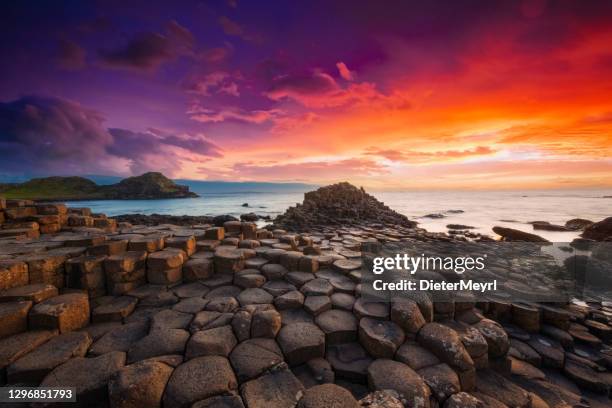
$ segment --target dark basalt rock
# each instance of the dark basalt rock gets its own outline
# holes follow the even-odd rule
[[[582,235],[582,237],[599,241],[610,240],[612,239],[612,217],[609,217],[601,221],[593,224],[586,228]]]
[[[398,225],[411,228],[415,227],[417,223],[394,211],[378,200],[365,192],[363,188],[358,188],[347,182],[343,182],[323,187],[305,194],[303,203],[290,208],[283,214],[278,216],[274,221],[274,227],[294,230],[306,227],[326,225],[351,225],[370,222]]]
[[[504,241],[511,241],[534,242],[540,242],[545,243],[549,241],[537,235],[528,233],[518,230],[510,228],[495,226],[492,231],[501,236]]]

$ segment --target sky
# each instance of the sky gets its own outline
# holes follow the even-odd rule
[[[376,190],[439,189],[608,188],[612,182],[612,1],[517,1],[311,1],[305,2],[228,0],[167,2],[81,1],[42,2],[25,0],[0,4],[0,176],[103,174],[125,176],[158,170],[173,178],[204,180],[306,182],[324,184],[346,180]]]

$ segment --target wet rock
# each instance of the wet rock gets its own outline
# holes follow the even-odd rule
[[[297,402],[301,397],[303,393],[303,387],[299,380],[288,370],[279,370],[250,381],[242,385],[241,389],[241,393],[245,402],[248,407],[261,408],[281,408],[295,406]]]
[[[372,362],[368,368],[368,383],[371,390],[385,390],[390,389],[395,391],[400,395],[400,399],[407,402],[408,405],[414,407],[429,407],[430,390],[423,380],[418,374],[405,364],[396,361],[385,359],[379,359]]]
[[[87,333],[81,332],[72,332],[55,337],[43,345],[16,361],[7,368],[7,379],[10,384],[25,384],[38,385],[44,378],[44,377],[56,367],[64,363],[74,357],[83,357],[86,353],[92,341],[91,337]]]
[[[577,218],[569,220],[565,223],[565,227],[569,230],[574,231],[581,231],[585,229],[593,224],[593,221],[585,219]]]
[[[115,373],[110,379],[108,385],[110,406],[114,408],[161,407],[162,398],[164,390],[173,370],[171,366],[158,361],[151,361],[147,360],[126,366]]]
[[[378,358],[392,358],[398,348],[404,341],[405,336],[401,328],[396,324],[390,321],[384,321],[365,317],[359,321],[359,338],[360,342],[371,355]]]
[[[231,326],[227,325],[224,326],[196,332],[192,335],[187,344],[185,356],[188,359],[201,356],[212,356],[214,355],[227,357],[230,353],[237,343],[236,337],[234,335]]]
[[[585,228],[582,237],[599,241],[603,241],[612,237],[612,217],[609,217],[601,221],[595,223]]]
[[[540,336],[534,336],[526,343],[541,356],[542,365],[545,367],[556,368],[562,368],[565,360],[564,351],[562,347],[558,343],[551,339]]]
[[[66,293],[46,300],[34,306],[30,312],[29,317],[29,327],[32,329],[45,329],[58,330],[63,333],[82,328],[89,322],[90,311],[88,298],[86,294],[78,293]]]
[[[358,402],[349,391],[344,388],[334,384],[321,384],[310,388],[304,392],[302,399],[298,402],[297,408],[358,408],[359,406]]]
[[[540,366],[542,360],[539,354],[530,346],[526,343],[516,339],[510,339],[511,346],[509,351],[509,355],[529,363],[535,366]]]
[[[163,404],[164,408],[175,408],[188,406],[198,401],[217,395],[226,394],[231,392],[237,388],[237,381],[229,362],[225,357],[215,356],[206,356],[192,359],[176,367],[169,380],[163,398]]]
[[[510,228],[495,226],[492,231],[501,236],[504,241],[508,241],[533,242],[539,242],[544,243],[549,241],[537,235],[528,233],[518,230]]]
[[[248,381],[260,375],[283,361],[283,355],[278,345],[273,339],[259,338],[254,338],[238,344],[230,354],[230,361],[234,369],[239,382]]]
[[[316,325],[309,323],[294,323],[282,327],[278,335],[277,340],[288,363],[293,366],[303,363],[313,358],[323,357],[325,352],[325,335]]]
[[[110,352],[103,355],[93,358],[76,357],[57,367],[50,373],[45,378],[40,385],[42,387],[53,387],[57,388],[66,387],[75,387],[76,391],[76,398],[79,406],[84,406],[105,405],[108,400],[108,383],[110,378],[125,365],[125,353],[121,352]]]

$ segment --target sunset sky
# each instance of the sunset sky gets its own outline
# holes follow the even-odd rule
[[[0,74],[0,176],[98,174],[127,176],[154,170],[175,178],[239,181],[295,181],[323,184],[345,180],[377,190],[612,187],[612,1],[311,1],[303,2],[230,0],[226,1],[136,2],[115,1],[5,2],[0,6],[2,32]]]

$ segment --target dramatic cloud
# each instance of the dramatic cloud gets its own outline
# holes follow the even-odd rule
[[[348,69],[347,65],[343,62],[339,62],[335,64],[338,69],[339,73],[342,78],[348,81],[350,81],[354,80],[354,76],[352,72]]]
[[[408,150],[404,151],[396,150],[388,150],[372,147],[366,150],[365,155],[379,156],[391,161],[411,163],[416,163],[442,161],[446,161],[456,159],[464,159],[482,156],[494,155],[497,151],[488,146],[478,146],[473,148],[462,150],[425,151],[418,151]]]
[[[138,132],[122,129],[107,129],[104,125],[104,118],[98,113],[72,101],[56,98],[48,98],[37,96],[28,96],[18,100],[0,104],[0,171],[12,172],[60,174],[122,173],[128,171],[133,174],[160,168],[172,175],[181,168],[181,158],[195,156],[203,157],[222,157],[221,149],[213,143],[201,136],[179,136],[158,131]]]
[[[226,72],[217,71],[198,78],[189,80],[184,83],[184,88],[189,92],[205,96],[209,96],[213,94],[224,94],[238,97],[240,94],[238,86],[234,80],[233,76]],[[238,74],[236,79],[240,79],[240,75]]]
[[[57,63],[61,68],[69,70],[78,70],[84,68],[86,64],[86,51],[75,42],[67,40],[62,40],[59,44],[57,59]]]
[[[145,32],[138,34],[133,38],[124,46],[118,49],[107,51],[101,51],[101,55],[104,62],[108,65],[114,67],[147,70],[156,68],[162,63],[173,60],[183,55],[190,55],[194,49],[195,39],[189,30],[172,20],[167,24],[165,33]]]
[[[218,110],[206,109],[196,104],[189,112],[191,119],[200,122],[206,123],[210,122],[214,123],[219,122],[223,122],[227,120],[231,120],[248,123],[261,124],[272,120],[283,112],[275,109],[271,110],[255,110],[249,111],[237,109],[228,109]]]

